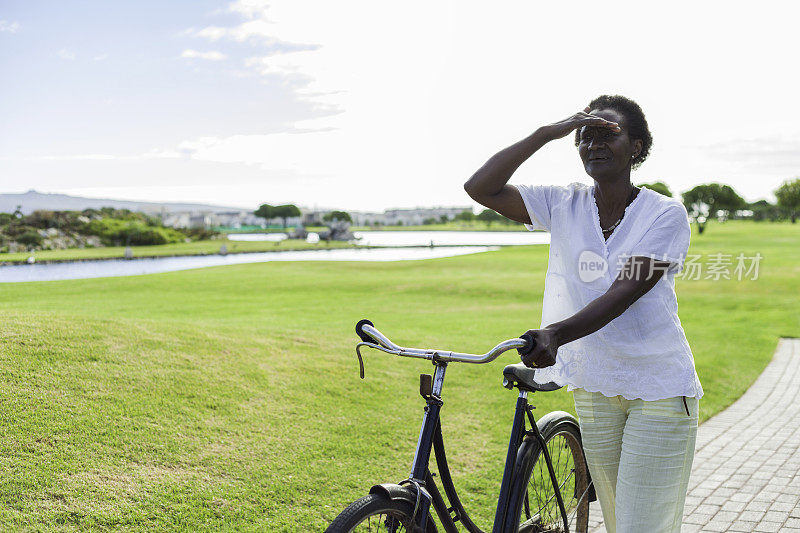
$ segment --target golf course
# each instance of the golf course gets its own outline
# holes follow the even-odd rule
[[[417,392],[418,374],[432,371],[428,363],[366,351],[366,380],[359,380],[354,324],[365,317],[398,344],[480,353],[539,324],[548,248],[538,244],[445,259],[391,262],[299,262],[248,264],[139,276],[0,285],[0,531],[321,531],[345,506],[379,482],[397,482],[408,475],[424,405]],[[702,235],[693,235],[690,251],[706,267],[717,253],[730,256],[730,279],[677,279],[679,311],[706,395],[701,402],[701,423],[739,398],[768,363],[780,337],[800,336],[800,223],[711,222]],[[516,395],[502,387],[502,366],[518,360],[514,351],[487,365],[450,364],[443,392],[443,430],[455,483],[472,518],[484,529],[492,519]],[[561,390],[530,397],[538,415],[557,409],[574,412],[571,394]],[[737,254],[761,257],[757,279],[737,279],[734,269]]]

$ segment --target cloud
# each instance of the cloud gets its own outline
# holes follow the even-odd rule
[[[16,33],[19,31],[20,27],[19,23],[15,21],[11,22],[4,20],[0,20],[0,33],[4,32],[5,33]]]
[[[184,141],[170,150],[154,151],[141,155],[141,159],[176,158],[218,163],[241,164],[260,167],[264,170],[280,172],[290,171],[298,175],[313,176],[328,176],[343,171],[342,159],[339,154],[346,148],[346,136],[341,132],[319,131],[306,131],[302,132],[247,135],[236,135],[225,137],[201,137]]]
[[[210,26],[197,31],[195,35],[214,41],[227,38],[240,42],[251,40],[271,41],[276,33],[276,23],[267,16],[271,2],[266,0],[237,0],[228,6],[228,11],[239,15],[247,19],[246,21],[231,27]]]
[[[800,133],[792,137],[781,135],[775,135],[747,138],[740,138],[712,143],[698,148],[701,154],[712,159],[727,163],[733,162],[738,166],[744,166],[750,168],[756,168],[777,170],[782,169],[791,173],[797,173],[800,168]]]
[[[66,49],[61,48],[57,53],[58,56],[62,59],[71,61],[75,59],[76,57],[75,53]]]
[[[188,58],[192,59],[195,58],[213,61],[219,61],[227,58],[225,55],[217,51],[202,52],[191,49],[187,49],[182,52],[181,57],[184,58]]]
[[[33,160],[52,161],[61,161],[84,160],[110,160],[121,159],[121,157],[107,154],[77,154],[75,155],[43,156],[34,157]]]

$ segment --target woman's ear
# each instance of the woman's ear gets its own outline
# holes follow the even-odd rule
[[[635,139],[633,143],[634,147],[634,153],[637,157],[642,151],[643,145],[643,141],[640,139]]]

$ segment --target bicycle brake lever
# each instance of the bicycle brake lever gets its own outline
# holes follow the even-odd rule
[[[363,343],[358,343],[356,347],[356,351],[359,363],[360,369],[360,377],[363,381],[365,378],[364,366],[362,356],[360,353],[360,348],[363,344],[367,344],[362,342]]]

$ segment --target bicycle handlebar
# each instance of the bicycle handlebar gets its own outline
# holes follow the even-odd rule
[[[356,332],[363,342],[359,342],[356,349],[360,360],[361,356],[359,350],[362,345],[399,356],[425,359],[446,362],[463,362],[479,364],[491,362],[507,350],[518,349],[522,353],[528,353],[532,347],[532,339],[529,334],[528,337],[510,339],[500,343],[483,355],[454,352],[445,350],[412,348],[402,347],[394,343],[378,330],[374,326],[369,320],[360,320],[356,326]]]

